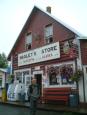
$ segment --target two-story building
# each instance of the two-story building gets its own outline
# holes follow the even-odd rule
[[[65,23],[51,15],[49,7],[48,6],[48,11],[50,12],[46,12],[39,8],[35,6],[32,11],[25,24],[16,41],[10,53],[9,54],[8,59],[11,60],[12,64],[12,69],[15,76],[14,80],[21,80],[22,83],[25,83],[26,87],[30,84],[31,84],[31,78],[36,76],[38,84],[41,86],[42,94],[43,96],[43,89],[48,88],[60,88],[64,87],[68,88],[69,87],[73,89],[76,89],[77,87],[76,82],[72,82],[70,78],[74,71],[80,68],[82,69],[81,53],[80,52],[81,48],[80,47],[80,42],[79,38],[83,37],[81,34],[71,27]],[[80,80],[79,91],[80,102],[84,102],[84,93],[83,89],[84,87],[83,78]]]

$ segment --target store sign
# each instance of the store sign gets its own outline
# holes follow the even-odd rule
[[[54,43],[49,45],[43,46],[45,47],[38,48],[33,50],[18,54],[18,66],[21,66],[35,63],[49,60],[60,58],[60,53],[59,42]]]

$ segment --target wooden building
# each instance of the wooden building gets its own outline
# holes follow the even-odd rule
[[[76,82],[71,80],[71,75],[78,69],[82,69],[82,63],[81,58],[85,58],[84,57],[81,57],[80,49],[81,50],[80,46],[80,42],[79,38],[84,37],[74,29],[65,23],[51,15],[51,9],[50,12],[46,12],[36,6],[35,6],[32,11],[25,24],[16,41],[10,53],[9,54],[8,58],[10,61],[11,59],[13,72],[15,76],[15,80],[19,79],[24,83],[26,84],[26,88],[31,82],[31,77],[36,77],[37,79],[38,84],[41,86],[42,96],[43,98],[44,94],[44,89],[46,89],[51,90],[52,88],[57,89],[63,90],[63,94],[64,92],[64,88],[66,89],[70,89],[71,92],[73,88],[74,89],[77,89],[77,85]],[[80,88],[82,89],[81,92],[78,86],[80,101],[80,102],[84,102],[83,83],[83,79],[82,77]]]

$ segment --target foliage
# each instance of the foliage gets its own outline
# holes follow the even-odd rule
[[[8,62],[5,54],[3,53],[1,54],[0,55],[0,68],[6,68],[8,66]]]
[[[73,81],[77,81],[76,82],[80,80],[80,79],[83,75],[83,71],[79,69],[75,72],[74,72],[72,76],[71,75],[71,80]]]
[[[12,74],[8,76],[8,82],[11,83],[12,83],[14,79],[14,75]]]

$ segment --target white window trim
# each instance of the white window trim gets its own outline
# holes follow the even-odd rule
[[[48,38],[53,37],[53,24],[48,24],[48,25],[44,27],[44,42],[45,44],[49,44],[50,43],[46,43],[46,39],[50,39]],[[49,35],[47,38],[45,35],[45,31],[46,27],[50,27],[48,26],[52,26],[52,35]]]
[[[54,88],[58,87],[56,88],[60,87],[58,88],[63,87],[67,87],[76,88],[76,82],[73,83],[75,84],[66,84],[68,85],[64,84],[56,85],[52,85],[48,84],[47,87],[50,88],[54,87]],[[60,66],[66,64],[73,64],[73,68],[75,72],[75,61],[71,61],[67,62],[64,62],[56,64],[52,65],[54,64],[51,65],[55,67],[56,66]],[[48,76],[47,74],[46,72],[46,76]],[[50,79],[48,77],[46,78]]]
[[[53,25],[51,24],[52,25],[45,26],[44,31],[44,35],[45,39],[51,37],[49,36],[53,36]],[[47,30],[51,29],[51,34],[48,34],[46,37],[46,28]],[[47,29],[48,28],[50,29]]]
[[[32,41],[33,39],[32,39],[32,33],[31,32],[29,34],[31,34],[31,39],[32,39],[31,41],[31,43],[26,43],[26,37],[28,36],[27,34],[25,35],[25,50],[28,50],[28,49],[26,49],[26,46],[27,44],[31,44],[31,47],[32,47]],[[31,48],[30,49],[31,49]]]
[[[31,75],[31,69],[29,68],[25,68],[27,69],[19,69],[14,71],[15,78],[14,78],[16,81],[16,72],[18,72],[29,71],[29,75]]]

